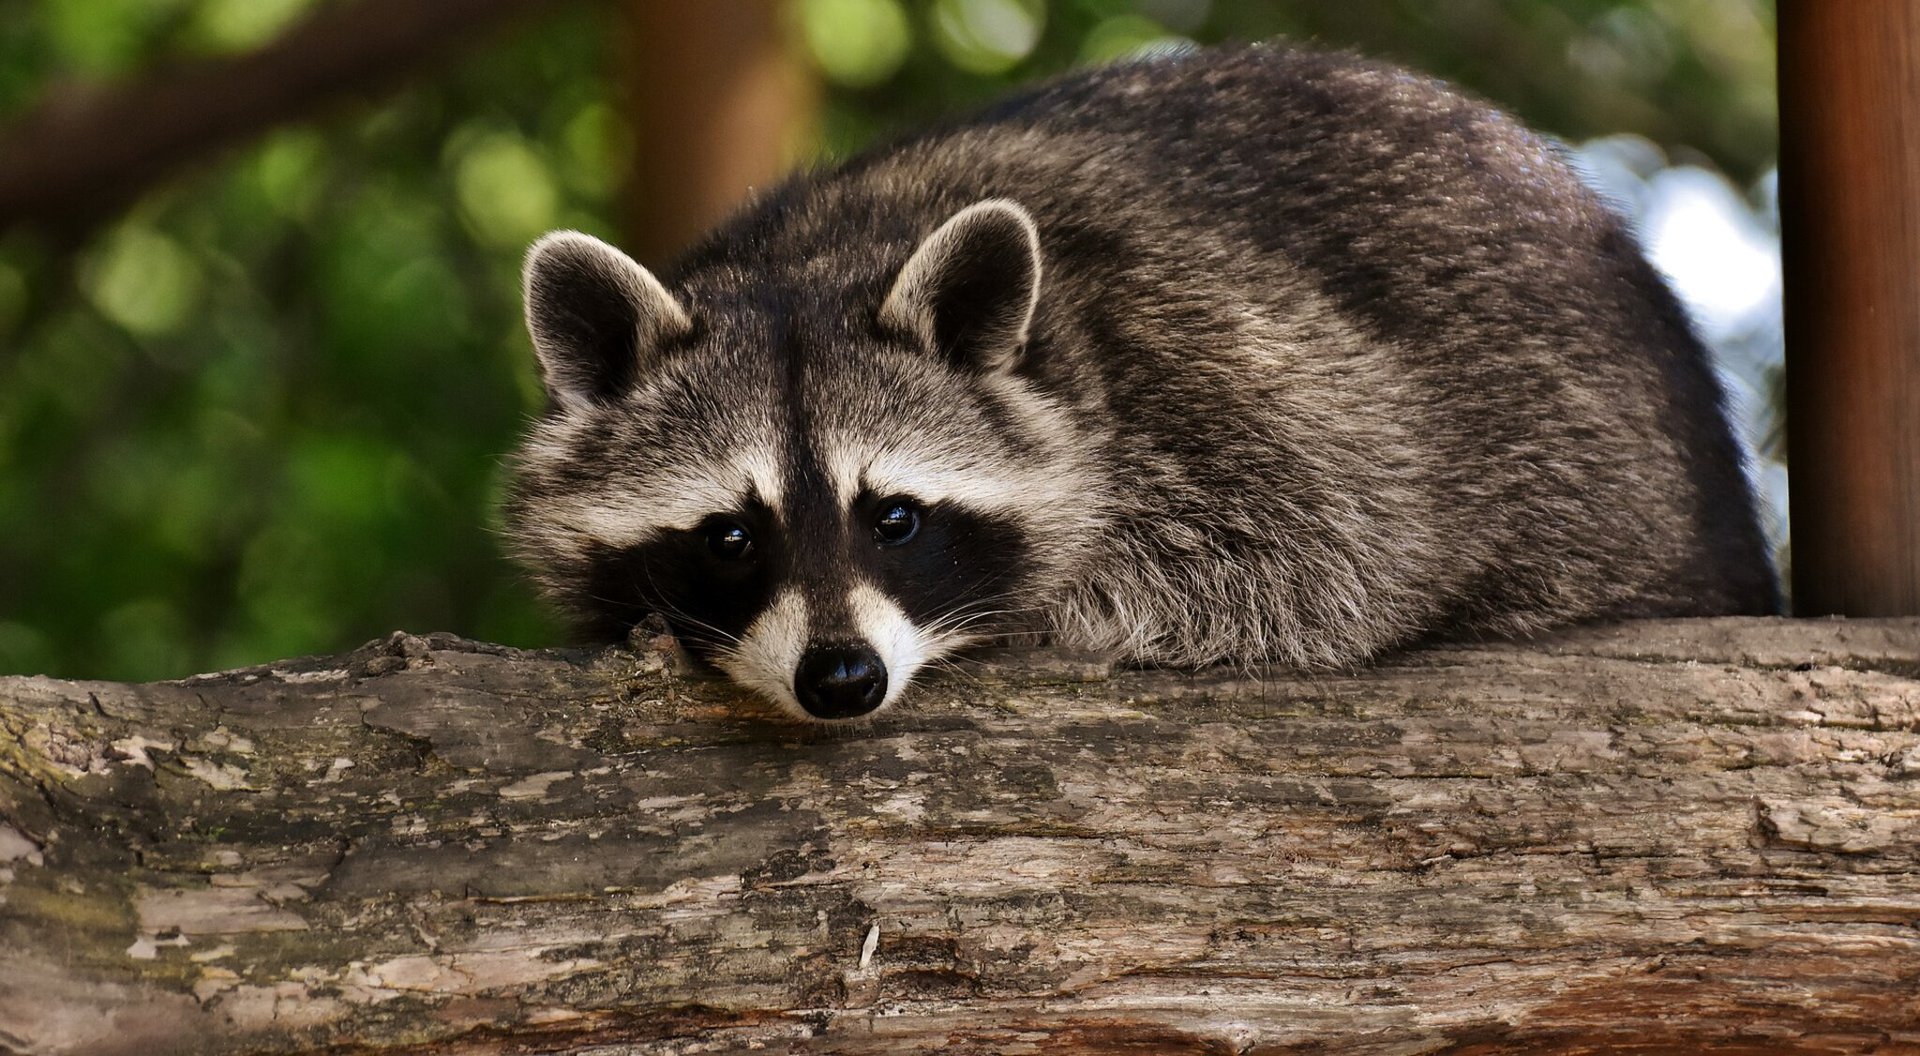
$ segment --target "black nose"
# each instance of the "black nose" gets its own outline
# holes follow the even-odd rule
[[[885,665],[874,650],[861,646],[814,646],[804,654],[795,674],[796,696],[804,709],[813,716],[824,719],[845,719],[867,714],[878,707],[886,695],[887,677]]]

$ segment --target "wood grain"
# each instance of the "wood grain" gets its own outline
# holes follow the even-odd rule
[[[150,686],[0,678],[0,1051],[12,1053],[1179,1053],[1920,1052],[1920,621],[1715,620],[1600,627],[1544,642],[1433,650],[1337,679],[1127,670],[1041,651],[964,666],[865,727],[786,727],[722,685],[677,669],[672,652],[526,653],[449,638],[399,635],[353,653]]]

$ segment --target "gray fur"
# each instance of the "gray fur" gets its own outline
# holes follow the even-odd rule
[[[1022,558],[946,639],[919,618],[929,656],[985,635],[1038,626],[1068,644],[1182,667],[1230,660],[1341,668],[1423,639],[1522,635],[1602,617],[1773,612],[1777,594],[1719,388],[1685,317],[1623,228],[1545,143],[1503,115],[1428,78],[1349,56],[1256,47],[1142,61],[1061,80],[986,113],[785,184],[722,227],[651,287],[612,262],[618,283],[549,282],[538,248],[529,263],[531,321],[554,405],[521,450],[507,519],[522,554],[559,602],[592,613],[596,563],[756,495],[777,513],[785,573],[760,596],[798,590],[813,636],[860,634],[843,600],[852,582],[876,582],[867,537],[844,523],[858,494],[892,487],[973,515],[968,532]],[[632,371],[583,382],[609,353],[566,346],[551,318],[604,317],[609,291],[636,290]],[[660,298],[685,308],[685,327],[660,325]],[[1038,233],[1034,275],[1022,277],[1027,232]]]

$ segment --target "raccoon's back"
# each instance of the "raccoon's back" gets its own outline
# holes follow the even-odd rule
[[[1456,587],[1456,620],[1470,624],[1511,603],[1503,594],[1553,593],[1554,563],[1585,555],[1596,575],[1633,580],[1630,592],[1599,590],[1579,600],[1541,598],[1550,607],[1594,607],[1590,615],[1776,611],[1777,591],[1719,384],[1682,308],[1644,258],[1631,234],[1543,140],[1499,112],[1433,79],[1348,56],[1259,47],[1125,66],[1059,83],[988,113],[971,133],[1010,148],[988,154],[1048,170],[1019,190],[1060,234],[1047,248],[1063,271],[1100,277],[1078,288],[1100,320],[1143,314],[1171,328],[1151,371],[1108,372],[1116,390],[1137,399],[1118,416],[1190,432],[1192,414],[1168,420],[1155,394],[1186,390],[1234,406],[1247,378],[1242,362],[1211,393],[1194,392],[1195,343],[1250,329],[1193,310],[1213,283],[1225,288],[1226,312],[1317,312],[1324,299],[1367,348],[1314,338],[1300,343],[1370,372],[1377,401],[1352,413],[1399,414],[1429,430],[1423,450],[1401,452],[1413,472],[1468,515],[1461,531],[1534,560],[1491,560],[1481,581]],[[1534,517],[1496,528],[1521,498],[1535,500]],[[1261,407],[1242,408],[1267,433],[1275,423]]]
[[[966,121],[914,137],[781,189],[689,258],[688,269],[751,257],[762,270],[833,276],[849,299],[876,299],[913,245],[948,214],[983,197],[1014,198],[1037,218],[1046,262],[1030,376],[1075,404],[1089,436],[1102,436],[1120,504],[1105,562],[1076,589],[1080,623],[1142,625],[1130,641],[1092,641],[1175,662],[1273,653],[1267,642],[1306,642],[1284,659],[1333,664],[1426,634],[1523,633],[1582,618],[1774,611],[1774,581],[1718,385],[1685,316],[1621,224],[1541,140],[1498,112],[1431,79],[1349,56],[1258,47],[1131,63],[1058,81]]]

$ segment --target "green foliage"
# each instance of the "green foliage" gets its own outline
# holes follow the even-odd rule
[[[907,13],[898,0],[803,0],[796,6],[805,45],[825,76],[835,83],[854,88],[870,87],[891,78],[907,57],[912,41],[912,27]]]
[[[549,21],[370,111],[278,132],[153,196],[63,261],[19,239],[0,247],[0,649],[0,669],[120,678],[160,677],[349,646],[397,627],[442,627],[531,645],[560,637],[500,553],[492,521],[501,458],[537,401],[529,351],[519,325],[517,262],[527,240],[562,223],[606,231],[615,155],[608,86],[596,62],[604,29],[597,16],[580,11]],[[204,19],[228,18],[208,5],[184,11],[176,29],[184,47],[200,45]],[[93,70],[95,51],[64,53],[66,73]]]
[[[494,516],[504,454],[539,398],[519,311],[518,260],[527,240],[553,226],[573,226],[616,238],[614,201],[628,144],[608,66],[608,9],[570,6],[372,108],[277,132],[177,179],[71,252],[17,235],[0,242],[0,670],[123,679],[162,677],[350,646],[395,628],[442,629],[519,644],[552,644],[561,635],[500,551]],[[831,87],[819,150],[840,156],[884,132],[968,107],[1033,77],[1171,42],[1289,35],[1383,54],[1461,81],[1570,139],[1627,129],[1698,149],[1744,181],[1772,157],[1771,5],[1759,0],[1455,0],[1451,2],[1258,0],[795,0],[794,30]],[[0,121],[70,83],[121,77],[165,58],[256,47],[312,6],[311,0],[53,0],[0,6]]]

